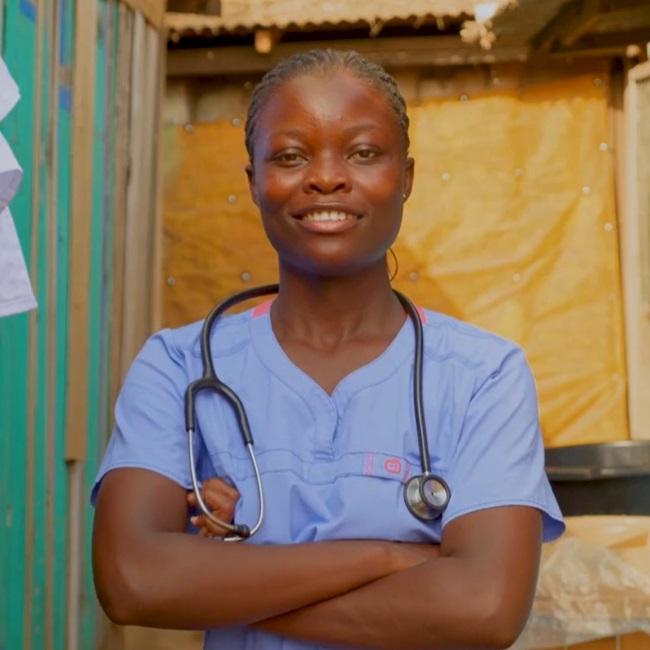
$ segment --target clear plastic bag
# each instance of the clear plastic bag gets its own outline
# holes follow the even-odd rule
[[[650,633],[650,517],[599,516],[568,518],[566,536],[544,548],[537,591],[532,612],[525,630],[513,648],[524,650],[567,646],[598,639],[638,632]]]

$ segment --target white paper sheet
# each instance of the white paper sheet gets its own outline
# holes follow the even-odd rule
[[[0,215],[0,317],[16,314],[36,308],[37,304],[32,289],[21,248],[9,209],[7,207]]]
[[[0,56],[0,120],[2,120],[16,104],[20,97],[19,89],[9,72],[6,65]]]

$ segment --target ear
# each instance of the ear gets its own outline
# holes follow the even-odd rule
[[[414,176],[414,158],[408,157],[406,161],[405,167],[404,182],[403,192],[404,200],[408,199],[412,191]]]
[[[256,206],[259,206],[256,194],[255,185],[255,180],[254,171],[252,163],[248,163],[245,168],[248,180],[249,190],[251,198],[253,202]]]

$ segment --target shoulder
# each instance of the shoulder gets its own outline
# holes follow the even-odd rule
[[[476,326],[449,316],[424,309],[424,341],[426,357],[433,361],[454,363],[474,375],[480,380],[485,380],[497,373],[506,365],[519,365],[527,368],[527,362],[523,350],[514,342]]]
[[[175,328],[167,328],[159,330],[149,337],[138,355],[137,360],[154,358],[160,360],[166,359],[172,362],[188,361],[201,358],[201,341],[205,320],[201,320]],[[211,329],[209,335],[213,356],[225,356],[239,350],[248,343],[250,337],[248,323],[251,317],[250,311],[223,316]]]

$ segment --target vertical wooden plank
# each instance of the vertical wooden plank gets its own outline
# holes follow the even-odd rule
[[[84,389],[87,383],[88,339],[88,315],[90,218],[92,177],[92,149],[94,106],[95,46],[97,34],[97,2],[93,1],[76,2],[75,10],[72,117],[73,123],[71,156],[72,168],[71,210],[70,215],[70,247],[68,325],[68,360],[66,379],[66,445],[65,456],[67,461],[82,461],[85,457],[87,410],[87,401]]]
[[[53,0],[43,5],[46,37],[43,66],[48,71],[45,88],[43,129],[45,192],[41,211],[42,217],[42,228],[46,250],[46,281],[45,318],[40,320],[45,329],[45,355],[46,361],[43,445],[46,451],[45,464],[45,509],[42,529],[45,534],[45,562],[44,571],[45,613],[44,628],[46,650],[53,650],[62,646],[61,623],[65,602],[57,596],[64,583],[56,579],[60,574],[59,568],[65,561],[65,540],[56,524],[60,522],[65,530],[65,491],[61,491],[61,479],[65,477],[65,467],[57,451],[62,429],[57,429],[57,386],[58,382],[57,351],[58,328],[61,323],[58,317],[57,287],[59,283],[60,265],[58,257],[57,165],[58,137],[57,127],[58,117],[58,92],[60,36],[60,13],[59,0]]]
[[[114,180],[113,247],[113,265],[112,270],[113,282],[111,304],[111,320],[113,327],[111,341],[109,403],[114,403],[124,376],[124,369],[122,365],[123,315],[126,234],[127,190],[130,162],[129,163],[131,69],[134,14],[123,4],[119,2],[119,52],[117,57],[116,105]]]
[[[158,76],[159,86],[154,108],[155,132],[154,183],[153,194],[154,208],[153,241],[152,280],[152,327],[154,331],[161,329],[163,317],[163,244],[164,240],[163,223],[163,200],[162,149],[161,142],[163,122],[162,114],[166,88],[166,61],[167,43],[165,35],[158,35],[159,63]]]
[[[624,97],[625,114],[619,112],[618,121],[619,140],[617,144],[621,151],[618,161],[622,181],[620,185],[622,191],[619,216],[621,234],[620,238],[626,339],[628,372],[628,402],[630,437],[640,439],[650,439],[650,395],[647,388],[650,378],[650,314],[645,312],[644,302],[648,296],[643,296],[639,212],[638,143],[638,102],[637,80],[650,78],[650,61],[630,71]]]
[[[141,14],[134,12],[133,25],[133,36],[131,56],[131,81],[129,127],[129,174],[127,188],[127,201],[125,233],[124,280],[124,294],[120,367],[124,369],[128,367],[138,347],[133,343],[139,329],[138,321],[147,315],[140,308],[140,314],[136,315],[133,310],[141,293],[138,288],[144,281],[138,262],[142,241],[134,241],[138,233],[138,219],[145,220],[141,210],[142,157],[141,153],[145,127],[143,118],[144,82],[143,60],[145,48],[145,21]]]
[[[132,59],[131,106],[130,173],[127,194],[126,246],[125,263],[125,301],[123,312],[121,367],[127,368],[151,331],[151,289],[153,208],[152,203],[152,177],[154,154],[152,146],[155,128],[154,122],[151,118],[153,111],[153,99],[158,93],[158,61],[157,33],[148,26],[141,14],[135,13]]]
[[[70,566],[68,559],[68,515],[70,508],[68,501],[68,469],[65,460],[65,432],[66,384],[61,379],[66,376],[67,358],[67,316],[69,269],[69,224],[71,177],[71,89],[73,50],[74,0],[56,0],[57,14],[58,51],[53,52],[52,59],[56,72],[56,83],[55,87],[57,142],[56,243],[57,269],[56,302],[56,348],[55,363],[56,371],[54,420],[56,433],[54,454],[56,459],[55,483],[53,487],[54,513],[53,533],[54,539],[54,557],[52,583],[54,587],[54,635],[56,648],[66,648],[68,606],[69,600],[63,597],[69,587],[68,573]]]
[[[112,283],[110,312],[111,330],[109,357],[109,376],[108,401],[110,406],[109,419],[109,429],[113,423],[112,406],[115,402],[126,371],[122,364],[123,329],[126,246],[127,193],[130,164],[129,152],[130,132],[130,105],[134,20],[134,12],[121,2],[118,2],[117,50],[115,54],[116,68],[114,113],[115,117],[113,176],[114,196],[113,200]],[[102,640],[113,650],[123,647],[123,629],[108,623],[106,627],[106,638]],[[106,445],[103,439],[102,449]]]
[[[99,440],[108,424],[106,414],[103,410],[105,402],[103,396],[107,388],[107,356],[109,287],[106,276],[110,248],[111,192],[107,163],[111,152],[110,116],[107,105],[111,91],[111,10],[112,3],[100,2],[99,7],[99,26],[96,49],[95,102],[94,122],[92,206],[90,215],[91,227],[90,288],[89,297],[88,337],[89,351],[87,377],[87,415],[86,428],[88,435],[83,481],[82,527],[85,534],[80,541],[80,556],[84,559],[80,585],[82,602],[93,602],[94,590],[91,568],[91,546],[92,510],[84,497],[90,493],[97,467]],[[80,621],[80,638],[86,643],[93,638],[95,623],[95,612],[85,611]],[[78,645],[82,649],[89,646]]]
[[[69,612],[66,627],[67,643],[76,643],[77,628],[70,620],[78,615],[82,555],[79,551],[83,532],[82,506],[84,490],[83,465],[86,449],[88,403],[88,307],[90,284],[91,211],[92,206],[94,105],[95,81],[95,57],[98,13],[96,0],[75,2],[74,25],[74,50],[72,72],[71,182],[69,234],[69,278],[65,421],[65,460],[69,463],[68,474],[68,578],[67,601]]]

